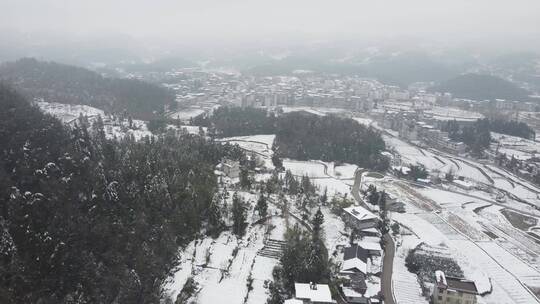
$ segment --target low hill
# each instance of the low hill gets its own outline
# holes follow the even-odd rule
[[[527,101],[531,98],[527,97],[530,93],[528,91],[518,87],[514,84],[508,81],[498,77],[488,75],[476,74],[464,74],[444,82],[431,88],[430,91],[445,92],[450,92],[454,97],[471,99],[476,100],[485,100],[502,99],[523,101]]]
[[[104,136],[103,126],[98,123],[89,126],[84,123],[68,130],[57,119],[43,113],[10,88],[0,83],[0,207],[0,303],[161,303],[161,286],[169,272],[176,264],[179,246],[187,244],[208,227],[218,234],[226,226],[209,224],[210,204],[217,190],[214,166],[224,157],[238,156],[240,152],[231,147],[186,134],[179,137],[164,135],[151,140],[134,141],[129,138],[108,141]]]
[[[174,102],[174,94],[165,88],[156,85],[132,79],[106,78],[97,73],[83,68],[52,62],[44,62],[29,58],[25,58],[14,62],[10,62],[0,65],[0,80],[13,86],[26,97],[30,99],[41,98],[45,101],[72,104],[81,104],[95,107],[112,112],[121,112],[126,111],[133,116],[142,119],[149,119],[157,113],[162,112],[165,105]]]

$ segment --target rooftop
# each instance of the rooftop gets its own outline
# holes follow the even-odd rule
[[[351,207],[345,208],[343,210],[353,216],[357,219],[362,221],[363,220],[377,219],[377,216],[376,216],[365,208],[352,206]]]
[[[438,270],[435,273],[437,285],[440,288],[445,288],[472,294],[477,294],[478,292],[476,285],[473,281],[462,278],[447,276],[442,271]]]
[[[364,262],[366,262],[369,256],[368,250],[367,250],[360,246],[355,244],[350,247],[346,247],[344,250],[344,260],[350,260],[348,259],[358,258]]]
[[[307,299],[313,302],[333,303],[330,291],[329,286],[325,284],[319,284],[299,283],[295,283],[295,294],[296,298],[301,299]]]
[[[446,280],[448,284],[448,288],[469,293],[477,294],[478,293],[476,285],[474,281],[468,280],[461,278],[459,278],[447,276]]]

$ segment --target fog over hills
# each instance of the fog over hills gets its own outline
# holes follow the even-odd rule
[[[540,0],[64,0],[0,0],[0,304],[217,304],[408,304],[540,304],[540,136]]]

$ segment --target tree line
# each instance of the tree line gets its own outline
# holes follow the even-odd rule
[[[385,144],[377,130],[362,125],[351,119],[338,117],[333,115],[319,116],[304,112],[295,112],[283,114],[277,116],[263,109],[249,108],[232,108],[224,107],[215,111],[212,116],[204,117],[193,120],[193,124],[209,127],[209,133],[221,137],[240,136],[260,134],[276,134],[273,150],[276,157],[287,157],[300,160],[316,159],[326,161],[332,161],[356,164],[361,167],[384,171],[388,166],[388,160],[379,154],[385,149]]]

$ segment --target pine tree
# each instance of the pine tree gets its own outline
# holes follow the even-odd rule
[[[264,218],[267,216],[267,212],[268,206],[267,201],[263,194],[261,193],[257,202],[255,209],[258,213],[260,217],[260,218]]]
[[[233,233],[239,236],[243,236],[245,232],[245,228],[247,227],[246,216],[246,207],[243,201],[239,196],[236,191],[233,195],[232,211],[233,221]]]
[[[323,242],[322,233],[322,226],[324,222],[324,216],[319,208],[313,218],[311,222],[312,230],[312,237],[306,263],[308,279],[312,282],[322,282],[326,280],[328,273],[328,269],[327,252]]]
[[[277,171],[281,171],[283,168],[283,162],[282,160],[276,151],[275,151],[271,158],[272,163],[275,168]]]
[[[208,223],[209,225],[208,230],[208,234],[214,237],[218,237],[217,236],[223,227],[224,225],[222,218],[221,209],[219,205],[220,204],[220,200],[219,195],[215,195],[211,203],[208,208]]]
[[[239,178],[240,180],[240,184],[241,188],[249,190],[251,187],[251,180],[248,169],[243,166],[242,166],[240,170]]]
[[[322,213],[320,207],[315,214],[311,222],[312,230],[313,230],[312,235],[312,241],[315,242],[321,241],[322,236],[321,235],[322,230],[322,226],[324,222],[324,216]]]

